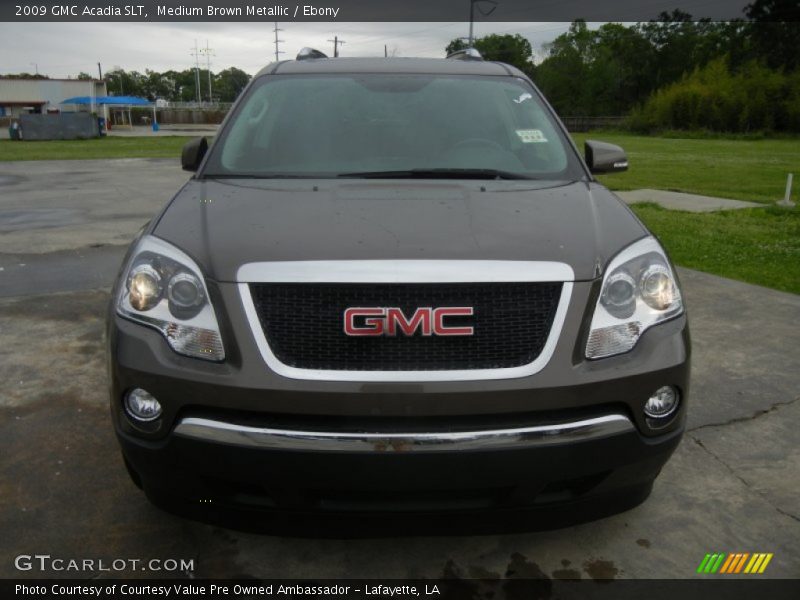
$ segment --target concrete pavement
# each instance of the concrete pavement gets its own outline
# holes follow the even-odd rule
[[[126,245],[141,226],[154,216],[190,176],[182,170],[177,159],[134,159],[16,162],[0,162],[0,255],[59,252],[94,245]]]
[[[765,206],[762,204],[737,200],[711,197],[695,194],[684,193],[665,190],[639,189],[639,190],[615,192],[619,197],[628,204],[651,202],[668,209],[692,212],[711,212],[721,210],[727,210]]]
[[[0,455],[0,527],[4,533],[0,548],[0,576],[15,576],[11,561],[16,554],[33,549],[57,556],[196,558],[196,577],[232,576],[273,577],[437,577],[446,574],[502,576],[515,560],[554,578],[565,572],[579,577],[691,577],[706,551],[766,551],[776,553],[767,576],[800,576],[800,504],[797,493],[800,458],[798,375],[792,353],[800,342],[800,331],[788,325],[800,314],[800,298],[695,272],[680,271],[691,311],[695,356],[688,434],[656,483],[652,496],[638,508],[603,520],[554,531],[504,535],[386,538],[352,540],[298,539],[243,533],[186,521],[154,509],[126,478],[108,418],[102,338],[102,315],[109,298],[105,289],[0,299]],[[716,307],[720,287],[733,295]]]
[[[107,289],[127,241],[187,177],[173,161],[82,161],[65,166],[52,163],[0,163],[0,297],[0,421],[0,577],[21,576],[13,567],[14,555],[35,552],[67,557],[195,558],[195,577],[503,577],[512,570],[542,577],[627,578],[691,577],[706,552],[771,552],[776,554],[764,577],[800,577],[800,429],[800,374],[795,349],[800,346],[800,297],[680,268],[689,311],[694,348],[693,378],[687,435],[657,481],[651,498],[631,511],[591,523],[547,532],[342,540],[293,538],[243,533],[184,520],[153,508],[127,478],[114,440],[108,412],[103,347],[103,314],[109,300]]]

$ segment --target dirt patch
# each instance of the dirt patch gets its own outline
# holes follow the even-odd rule
[[[546,599],[552,597],[553,585],[551,580],[538,566],[519,553],[513,553],[502,579],[495,573],[478,566],[472,566],[462,570],[451,557],[446,563],[441,577],[448,580],[448,591],[454,597],[468,599],[480,599],[505,598],[509,600],[527,600]],[[466,573],[470,574],[468,579]]]
[[[469,577],[476,579],[500,579],[500,574],[486,569],[484,567],[472,565],[473,566],[468,567]]]
[[[531,562],[523,555],[519,553],[515,553],[511,555],[511,560],[504,575],[509,578],[516,577],[516,578],[539,579],[550,579],[541,570],[536,563]]]
[[[73,399],[78,405],[105,406],[107,383],[104,358],[104,321],[109,295],[101,290],[30,297],[0,298],[0,329],[4,342],[0,350],[0,408],[15,408],[42,403],[48,403],[71,394],[77,394]]]
[[[568,580],[581,579],[581,574],[578,570],[572,569],[561,569],[553,571],[552,575],[553,579]]]
[[[596,559],[595,560],[584,562],[584,571],[593,579],[597,581],[609,581],[615,579],[619,573],[619,570],[612,561]]]
[[[86,292],[50,294],[42,296],[8,298],[0,301],[3,318],[50,320],[74,322],[79,321],[94,320],[104,315],[108,305],[109,292],[101,290],[94,290]]]
[[[106,404],[87,407],[83,392],[74,386],[61,391],[43,392],[22,407],[0,408],[0,435],[3,459],[0,463],[0,525],[4,542],[0,548],[0,577],[14,577],[13,557],[23,550],[40,548],[54,556],[80,556],[102,558],[108,563],[117,557],[192,558],[196,553],[195,548],[204,546],[185,531],[185,524],[151,507],[126,475]],[[119,576],[141,576],[141,573],[127,572]],[[56,572],[45,572],[44,576],[58,576]]]

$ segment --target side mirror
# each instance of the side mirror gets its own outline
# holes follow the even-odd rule
[[[593,174],[600,173],[606,173],[626,171],[628,168],[628,160],[624,150],[619,146],[599,141],[587,140],[584,145],[585,157],[586,162],[590,170]]]
[[[199,137],[191,140],[185,144],[182,150],[181,161],[183,170],[188,171],[195,172],[198,168],[204,157],[208,149],[208,140],[204,137]]]

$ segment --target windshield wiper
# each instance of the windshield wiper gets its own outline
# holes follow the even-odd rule
[[[405,178],[412,179],[422,179],[426,178],[439,179],[479,179],[532,180],[537,178],[519,173],[493,169],[457,168],[415,168],[417,169],[386,171],[373,171],[342,173],[336,176],[342,178],[350,178],[401,179]]]

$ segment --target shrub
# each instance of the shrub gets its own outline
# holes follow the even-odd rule
[[[665,129],[682,130],[704,129],[719,132],[744,133],[756,131],[777,131],[800,132],[800,72],[786,74],[779,70],[773,70],[755,61],[748,62],[735,72],[731,71],[725,58],[719,58],[685,76],[679,81],[654,92],[643,105],[632,112],[630,123],[633,129],[646,132]]]

